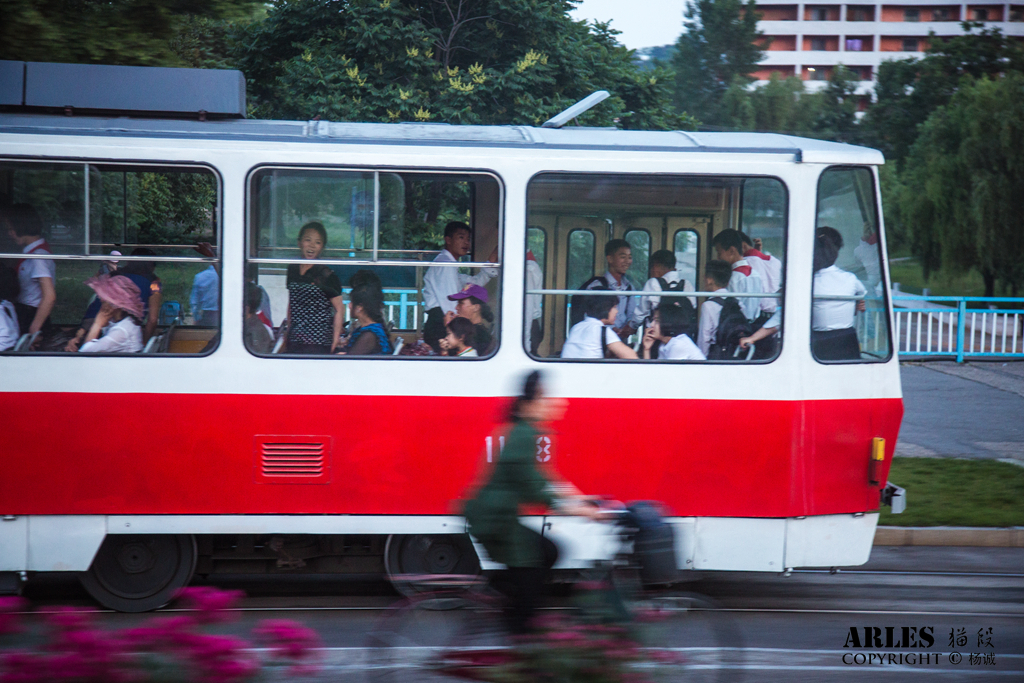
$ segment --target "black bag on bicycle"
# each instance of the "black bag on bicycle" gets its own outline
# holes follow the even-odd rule
[[[678,571],[674,543],[674,528],[664,521],[655,503],[640,501],[628,505],[629,514],[626,521],[636,529],[634,541],[634,556],[639,563],[641,579],[645,585],[672,583],[678,579]]]

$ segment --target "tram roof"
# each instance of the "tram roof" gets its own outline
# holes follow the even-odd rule
[[[878,150],[845,144],[771,133],[658,131],[640,131],[605,128],[566,127],[558,129],[521,126],[482,126],[433,123],[361,123],[316,121],[230,120],[201,121],[145,118],[112,118],[26,114],[0,114],[0,133],[113,136],[118,137],[203,139],[364,144],[422,145],[577,149],[791,155],[795,161],[826,163],[884,164],[883,155]]]

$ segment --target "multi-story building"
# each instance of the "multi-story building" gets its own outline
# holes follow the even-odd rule
[[[997,27],[1006,35],[1024,40],[1024,2],[995,4],[969,4],[931,0],[902,0],[897,4],[883,4],[868,0],[843,0],[827,2],[784,4],[776,0],[757,0],[758,11],[763,14],[758,28],[769,38],[766,55],[754,77],[766,81],[774,71],[785,77],[796,76],[806,81],[809,89],[821,88],[839,63],[860,75],[858,94],[871,94],[879,65],[885,60],[919,57],[928,46],[930,31],[941,37],[963,33],[959,21],[984,21],[987,27]]]

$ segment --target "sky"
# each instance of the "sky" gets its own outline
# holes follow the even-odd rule
[[[583,0],[572,13],[575,18],[605,21],[611,20],[611,27],[622,32],[617,38],[627,47],[633,49],[665,45],[674,43],[682,31],[683,14],[687,0]]]

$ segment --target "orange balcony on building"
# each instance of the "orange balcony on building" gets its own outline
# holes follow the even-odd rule
[[[879,52],[924,52],[929,46],[929,41],[925,38],[917,36],[909,36],[905,37],[893,36],[880,36]]]
[[[886,5],[882,8],[882,22],[927,22],[960,21],[960,6],[916,6]]]
[[[840,7],[835,5],[806,5],[804,13],[804,21],[840,21]]]
[[[762,15],[761,21],[796,21],[798,16],[798,5],[757,5],[757,12]]]
[[[796,37],[792,35],[785,35],[783,36],[765,36],[757,42],[760,47],[768,51],[796,51]]]
[[[846,21],[851,22],[871,22],[875,21],[875,6],[847,5]]]
[[[968,5],[967,10],[967,18],[972,21],[989,22],[1000,22],[1004,21],[1004,15],[1003,6],[999,5]]]
[[[839,36],[803,36],[802,51],[839,51]]]
[[[751,75],[758,80],[769,80],[774,72],[779,78],[783,79],[795,76],[795,67],[791,66],[766,66],[754,71]]]
[[[869,35],[859,36],[851,36],[849,35],[844,37],[844,50],[848,52],[870,52],[874,51],[874,36]]]

